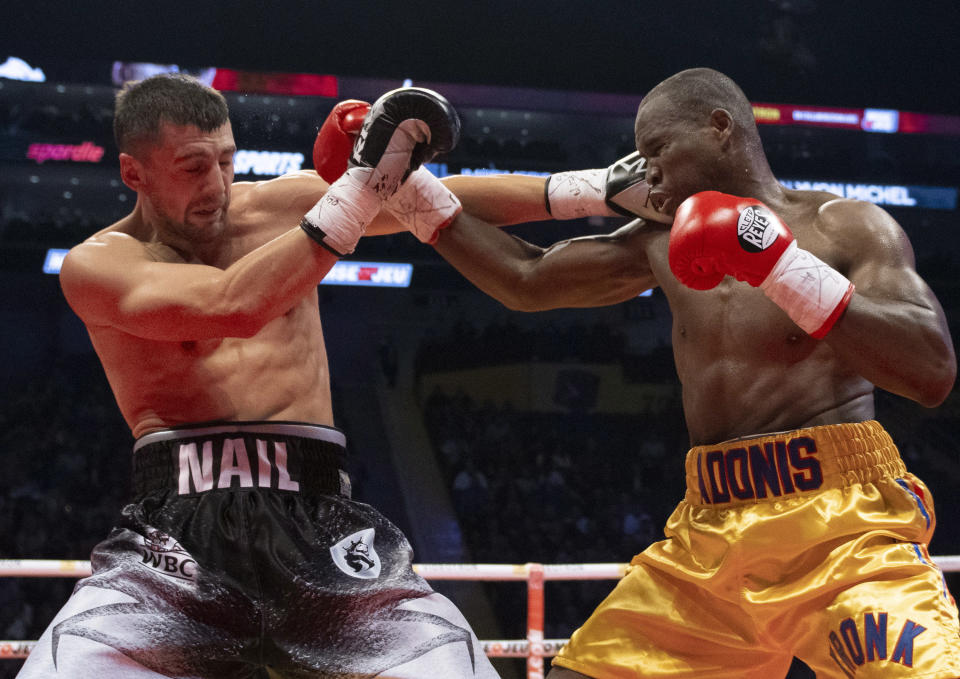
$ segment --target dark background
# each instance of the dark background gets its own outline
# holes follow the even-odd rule
[[[41,2],[9,5],[0,24],[0,48],[25,58],[63,54],[78,68],[98,60],[123,60],[396,78],[630,93],[640,93],[681,68],[708,65],[726,72],[741,84],[751,100],[956,113],[960,97],[955,79],[959,47],[960,3],[944,0],[918,2],[830,0],[670,0],[663,2],[600,0],[596,2],[493,0],[475,2],[381,1],[330,2],[311,0],[276,2],[259,1]]]
[[[685,67],[710,66],[729,73],[753,101],[959,115],[960,2],[850,2],[821,0],[527,2],[218,2],[40,2],[8,9],[0,19],[0,60],[11,54],[45,70],[50,87],[10,83],[2,93],[0,152],[32,138],[73,143],[92,138],[109,148],[107,67],[113,60],[333,75],[348,78],[441,83],[547,89],[553,105],[558,91],[611,93],[637,98],[660,80]],[[675,383],[668,346],[623,348],[620,333],[670,325],[662,295],[591,314],[563,310],[545,315],[505,313],[468,285],[426,247],[401,236],[362,241],[358,257],[414,262],[417,271],[410,291],[322,290],[321,301],[331,362],[337,422],[353,440],[359,498],[373,502],[406,531],[408,519],[393,487],[399,473],[360,444],[360,429],[375,429],[375,419],[351,407],[366,392],[391,388],[393,396],[417,401],[459,515],[468,561],[624,561],[657,533],[683,489],[678,462],[686,445],[681,413],[674,403],[657,415],[622,419],[575,403],[559,418],[410,390],[403,377],[391,387],[388,353],[417,378],[446,370],[535,361],[566,361],[574,378],[589,380],[588,365],[615,360],[636,381],[661,386]],[[0,557],[84,558],[109,527],[126,494],[130,440],[82,328],[63,301],[55,278],[37,272],[45,247],[69,247],[129,209],[131,202],[117,203],[115,158],[94,167],[18,162],[0,163],[0,207],[16,206],[17,215],[0,219],[0,379],[0,426],[7,476],[0,497]],[[630,112],[584,113],[554,105],[528,126],[541,146],[517,145],[521,114],[537,99],[526,91],[498,93],[496,107],[475,99],[460,108],[466,134],[450,166],[553,170],[603,165],[630,148]],[[765,126],[760,128],[775,172],[782,177],[956,187],[960,184],[960,136],[882,135],[818,128]],[[879,391],[878,416],[893,433],[912,469],[929,482],[938,502],[939,524],[933,554],[960,554],[960,466],[953,443],[960,417],[958,393],[933,412]],[[914,242],[920,271],[941,298],[956,339],[960,320],[960,242],[955,211],[889,208]],[[314,128],[335,100],[304,98],[276,126],[268,122],[279,102],[229,95],[240,147],[306,150]],[[5,639],[35,638],[69,593],[69,581],[5,581],[0,588]],[[548,636],[567,636],[611,586],[600,581],[584,594],[548,589]],[[488,588],[502,618],[498,630],[511,639],[522,636],[522,591]],[[484,494],[453,489],[464,470],[464,457],[475,457],[490,486]],[[555,224],[520,232],[544,244],[598,225]],[[645,528],[628,538],[618,529],[622,515],[646,516]],[[493,110],[508,121],[488,134],[480,131]],[[469,454],[444,462],[444,449],[451,441]],[[564,477],[559,490],[541,482],[554,473]],[[661,457],[648,456],[647,439],[659,441]],[[68,202],[62,192],[75,177],[79,183]],[[71,83],[62,98],[53,94],[57,82]],[[0,661],[0,676],[15,667]],[[955,592],[960,578],[947,575]],[[573,462],[561,469],[552,458]]]

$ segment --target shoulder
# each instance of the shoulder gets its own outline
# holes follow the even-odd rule
[[[93,266],[101,266],[119,259],[125,259],[133,257],[147,257],[147,244],[128,233],[113,227],[109,227],[93,235],[69,250],[65,257],[61,271],[61,275],[71,275],[75,270]]]
[[[839,249],[860,260],[864,259],[894,263],[913,262],[913,249],[908,237],[898,222],[882,208],[869,202],[850,199],[835,198],[822,203],[817,210],[814,223],[817,230]]]
[[[303,215],[327,192],[328,184],[313,171],[299,171],[261,182],[235,182],[232,187],[232,206],[235,211],[268,213],[273,214],[289,212]]]
[[[142,263],[168,260],[178,256],[167,247],[144,242],[114,225],[95,234],[71,249],[64,258],[59,275],[60,286],[68,301],[74,306],[79,299],[104,294],[109,290],[116,288],[121,280],[128,276],[135,275]],[[158,247],[170,252],[158,252]]]
[[[829,236],[847,241],[861,241],[865,242],[880,241],[900,241],[906,239],[906,235],[897,221],[887,211],[872,203],[851,199],[836,198],[822,203],[818,208],[815,221],[817,228]]]
[[[828,228],[843,223],[857,225],[862,225],[866,228],[899,228],[899,226],[890,214],[875,204],[859,200],[833,197],[829,200],[823,201],[818,210],[818,220],[823,226]]]

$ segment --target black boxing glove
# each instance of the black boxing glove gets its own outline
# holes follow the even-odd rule
[[[622,216],[648,218],[657,213],[649,203],[649,186],[646,181],[646,160],[637,152],[633,152],[617,161],[608,168],[605,175],[605,202],[613,210]]]
[[[407,87],[390,91],[374,102],[366,116],[352,151],[349,164],[353,166],[373,168],[377,170],[373,181],[384,199],[390,198],[409,174],[438,155],[452,150],[459,140],[460,120],[455,110],[443,96],[424,88]]]
[[[387,93],[375,102],[366,116],[352,151],[346,172],[332,184],[325,195],[302,219],[301,226],[308,235],[339,257],[351,253],[370,222],[377,214],[385,201],[394,195],[403,180],[423,163],[453,148],[459,139],[460,121],[456,112],[445,99],[436,93],[422,88],[401,88]]]
[[[571,219],[589,216],[616,216],[637,217],[658,222],[669,222],[670,218],[657,212],[648,201],[649,187],[646,181],[646,161],[636,151],[617,161],[607,168],[556,173],[549,176],[545,188],[546,209],[556,220]]]

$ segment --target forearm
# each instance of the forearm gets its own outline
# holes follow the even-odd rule
[[[551,215],[546,211],[544,197],[544,178],[524,175],[498,175],[476,176],[457,175],[443,178],[439,180],[458,197],[465,213],[494,226],[504,226],[552,219]],[[366,236],[385,235],[406,231],[407,227],[387,211],[382,211],[366,229]]]
[[[449,228],[443,230],[434,246],[441,256],[478,288],[509,308],[518,309],[523,306],[521,300],[525,297],[524,271],[543,253],[542,249],[505,233],[498,229],[481,223],[468,214],[463,212]]]
[[[241,258],[212,280],[206,294],[199,298],[205,302],[196,311],[200,318],[193,320],[185,319],[185,327],[204,328],[213,336],[252,336],[270,321],[285,313],[316,287],[337,261],[337,257],[314,241],[301,228],[294,228]]]
[[[834,326],[825,339],[849,368],[881,388],[915,401],[927,407],[939,405],[951,391],[956,377],[956,359],[946,320],[938,303],[934,300],[915,303],[877,299],[855,293],[843,316]]]
[[[552,219],[547,211],[544,196],[545,177],[525,175],[498,175],[472,176],[458,175],[444,178],[443,183],[460,199],[464,212],[492,225],[501,226]]]
[[[536,311],[564,307],[589,307],[613,304],[629,299],[656,284],[641,246],[630,238],[637,238],[634,227],[625,227],[614,234],[582,237],[556,243],[547,248],[540,248],[466,215],[461,215],[450,228],[443,230],[435,246],[438,252],[476,286],[509,308],[522,311]]]

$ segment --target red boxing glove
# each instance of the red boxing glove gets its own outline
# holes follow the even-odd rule
[[[758,200],[737,197],[713,191],[696,193],[681,203],[675,214],[669,245],[669,266],[681,283],[693,289],[706,290],[715,287],[726,274],[756,287],[763,282],[794,238],[789,228],[771,211]]]
[[[313,162],[315,170],[327,183],[332,183],[346,171],[349,157],[352,151],[355,140],[361,128],[365,117],[370,108],[370,104],[359,100],[345,100],[336,104],[319,130],[313,148]]]
[[[726,274],[761,289],[805,331],[818,340],[826,335],[850,302],[854,287],[847,278],[809,252],[798,247],[790,228],[760,201],[708,191],[695,194],[683,202],[676,211],[669,244],[669,265],[678,280],[691,289],[704,290],[716,287]]]

